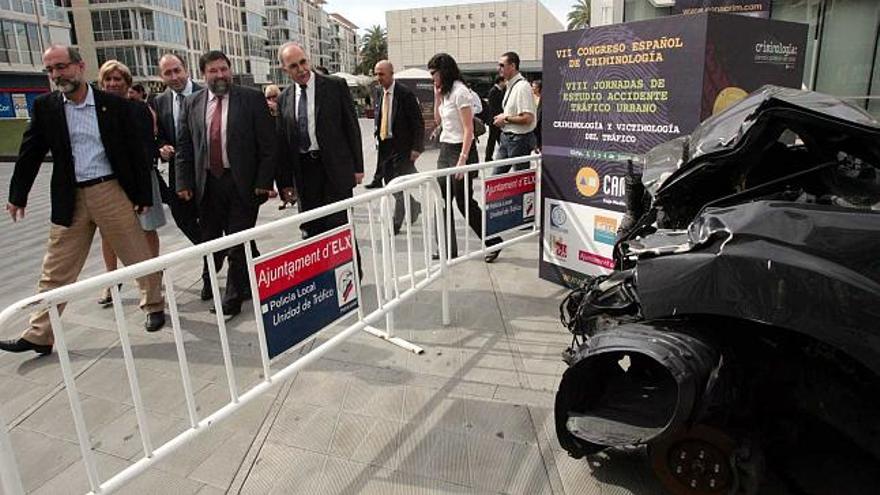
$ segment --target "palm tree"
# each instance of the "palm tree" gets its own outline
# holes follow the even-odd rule
[[[567,15],[568,24],[567,29],[572,30],[586,28],[590,26],[590,0],[578,0],[575,4],[571,6],[571,10]]]
[[[367,30],[366,34],[362,37],[361,42],[360,56],[361,62],[358,66],[357,72],[361,74],[369,74],[377,62],[387,58],[388,47],[387,46],[387,34],[384,28],[378,25],[375,25]]]

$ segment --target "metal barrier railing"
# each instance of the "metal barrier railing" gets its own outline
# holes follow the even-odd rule
[[[486,207],[483,211],[483,227],[481,249],[470,251],[470,234],[466,233],[464,254],[453,258],[447,255],[447,246],[454,233],[448,231],[452,213],[451,193],[443,202],[439,181],[445,181],[449,192],[453,174],[465,173],[465,192],[468,199],[474,191],[467,172],[478,171],[481,175],[495,166],[540,161],[540,156],[535,155],[399,177],[381,189],[168,254],[26,298],[0,311],[0,328],[25,312],[48,309],[77,437],[91,493],[113,493],[155,464],[222,421],[255,399],[270,391],[302,369],[362,330],[416,353],[422,353],[421,348],[393,335],[394,311],[438,279],[445,279],[450,266],[537,235],[537,220],[526,231],[491,247],[486,246]],[[295,233],[303,223],[342,211],[347,212],[349,223],[335,230],[351,229],[355,240],[354,212],[356,207],[366,208],[372,267],[376,278],[377,308],[366,315],[362,301],[359,268],[355,268],[355,288],[358,300],[356,321],[334,336],[273,374],[271,370],[254,269],[253,240],[284,229]],[[111,286],[114,315],[144,456],[105,481],[100,478],[72,366],[59,307],[88,295]],[[159,447],[153,445],[118,286],[121,282],[158,272],[163,274],[165,293],[186,404],[189,428]],[[199,417],[194,394],[171,268],[187,262],[199,263],[202,258],[208,262],[223,361],[229,389],[230,402],[205,417]],[[262,380],[242,394],[236,381],[228,335],[221,305],[216,268],[212,254],[239,245],[244,246],[250,281],[262,366]],[[3,492],[8,495],[24,494],[24,488],[5,424],[0,430],[0,470]],[[395,193],[404,201],[405,250],[403,268],[399,268],[392,214]],[[410,199],[415,193],[420,197],[425,218],[421,225],[421,260],[416,258]],[[448,284],[444,282],[441,294],[442,324],[449,325]],[[436,242],[438,257],[431,256],[436,240],[445,238],[447,242]],[[538,167],[532,180],[537,188],[540,184]],[[374,327],[385,317],[385,330]],[[535,212],[542,211],[536,202],[532,206]],[[465,219],[468,224],[470,212],[465,208]]]

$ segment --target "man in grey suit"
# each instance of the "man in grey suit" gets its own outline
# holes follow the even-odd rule
[[[151,101],[151,105],[156,115],[158,155],[168,163],[168,184],[160,177],[160,189],[163,203],[168,205],[177,226],[193,244],[198,244],[202,239],[198,219],[198,209],[195,202],[181,200],[176,193],[176,178],[175,163],[178,123],[186,97],[203,89],[202,86],[192,81],[185,63],[179,56],[173,53],[166,53],[159,59],[159,75],[166,85],[166,90]],[[201,291],[201,300],[208,300],[213,296],[207,270],[207,263],[203,263],[203,285]],[[218,269],[222,266],[223,257],[219,255],[215,257]]]
[[[177,194],[183,201],[194,201],[198,208],[203,240],[211,240],[255,226],[259,205],[275,192],[271,189],[275,172],[274,163],[275,155],[274,126],[261,92],[256,90],[233,85],[230,60],[221,51],[209,51],[200,58],[200,68],[208,89],[191,95],[185,99],[179,123],[175,164]],[[231,318],[240,312],[242,302],[250,294],[243,245],[228,250],[229,266],[228,279],[222,306],[224,315]]]

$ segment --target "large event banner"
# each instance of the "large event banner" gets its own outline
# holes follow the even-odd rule
[[[358,307],[358,291],[353,260],[353,236],[349,225],[255,259],[253,266],[261,308],[264,332],[267,340],[269,359],[273,358],[354,310]]]
[[[767,83],[799,88],[803,72],[806,26],[737,15],[701,14],[676,16],[544,35],[543,104],[542,235],[540,277],[569,286],[577,286],[588,277],[606,273],[613,264],[614,237],[625,209],[625,173],[628,160],[668,140],[690,132],[702,121]]]
[[[585,277],[605,273],[613,264],[611,253],[613,242],[606,233],[616,232],[624,208],[626,160],[690,130],[699,123],[705,37],[705,18],[701,16],[678,16],[544,35],[543,163],[542,182],[543,205],[541,277],[570,286],[578,285]],[[597,241],[595,230],[603,233]]]
[[[689,14],[697,14],[709,12],[719,13],[740,14],[756,17],[769,18],[772,0],[676,0],[673,9],[676,13]]]

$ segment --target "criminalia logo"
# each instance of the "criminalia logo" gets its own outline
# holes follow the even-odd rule
[[[594,218],[594,241],[614,246],[615,245],[617,226],[617,222],[614,218],[597,215]]]

